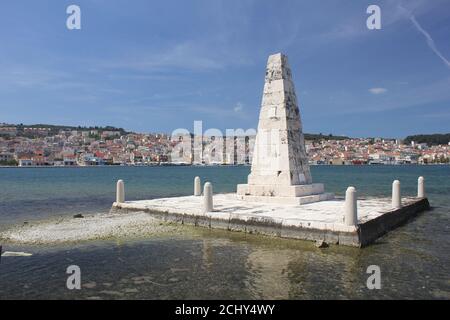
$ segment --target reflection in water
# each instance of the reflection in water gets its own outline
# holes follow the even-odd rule
[[[356,297],[367,294],[366,281],[367,277],[363,251],[356,248],[334,247],[323,249],[316,248],[313,243],[292,240],[218,232],[215,237],[220,236],[220,238],[202,240],[202,249],[203,264],[206,270],[218,272],[222,268],[222,264],[227,264],[230,269],[238,271],[242,268],[246,271],[243,278],[236,279],[238,284],[242,284],[242,292],[251,297],[257,299],[315,299]],[[232,250],[235,256],[237,249],[242,249],[242,240],[246,243],[245,250],[239,250],[244,262],[244,266],[233,264],[230,258],[222,257],[223,253]],[[209,232],[209,236],[214,236]]]
[[[269,250],[265,248],[259,248],[249,254],[247,262],[248,269],[252,271],[254,297],[265,299],[293,299],[297,298],[308,299],[320,299],[326,297],[339,297],[352,296],[355,292],[355,287],[361,284],[361,275],[359,256],[354,254],[349,255],[342,252],[337,254],[329,249],[316,249],[312,244],[304,243],[303,246],[297,246],[291,249]],[[351,247],[351,251],[358,250]]]
[[[210,240],[202,240],[202,257],[204,269],[209,272],[210,270],[211,272],[211,267],[213,263],[213,248],[211,245]]]
[[[315,248],[314,243],[218,231],[205,230],[186,227],[177,237],[169,236],[145,240],[91,243],[74,248],[68,247],[41,248],[29,246],[24,250],[35,254],[30,257],[10,257],[2,259],[0,266],[0,298],[105,299],[113,298],[126,299],[314,299],[381,298],[449,298],[447,266],[438,260],[423,252],[423,248],[412,249],[400,244],[405,242],[412,230],[400,229],[399,233],[370,248],[360,249],[334,246],[323,249]],[[77,292],[67,290],[65,286],[66,277],[65,270],[69,264],[80,265],[82,272],[82,290]],[[366,268],[372,264],[380,265],[382,272],[382,290],[367,290],[366,285]],[[21,252],[25,248],[10,248]]]
[[[288,299],[290,291],[290,282],[287,276],[287,274],[289,263],[289,256],[282,251],[272,252],[259,248],[257,248],[248,255],[246,265],[251,274],[251,278],[247,280],[249,288],[253,293],[254,297],[258,299]]]

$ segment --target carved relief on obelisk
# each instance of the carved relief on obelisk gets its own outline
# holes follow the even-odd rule
[[[251,171],[246,185],[238,185],[238,194],[242,199],[255,200],[266,200],[270,197],[271,202],[276,202],[277,198],[294,197],[291,202],[299,204],[329,199],[333,195],[324,193],[324,188],[322,184],[312,184],[312,180],[306,152],[305,145],[297,99],[290,69],[286,55],[279,53],[270,56],[267,65],[264,89],[259,119],[258,130],[256,138]],[[302,199],[296,199],[300,197],[307,197]]]

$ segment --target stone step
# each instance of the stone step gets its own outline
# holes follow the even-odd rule
[[[275,196],[288,197],[299,197],[320,194],[324,193],[324,185],[320,183],[313,183],[315,184],[297,185],[262,185],[242,184],[238,185],[237,190],[238,195],[266,196],[271,197]]]
[[[330,200],[334,199],[334,193],[323,193],[319,194],[297,197],[273,196],[265,196],[243,195],[237,195],[238,199],[251,202],[269,203],[274,204],[296,205],[300,205],[322,201]]]

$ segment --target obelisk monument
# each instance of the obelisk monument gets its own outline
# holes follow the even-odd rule
[[[267,65],[264,89],[258,127],[253,156],[251,172],[248,178],[248,184],[238,185],[237,190],[238,197],[243,200],[290,204],[302,204],[331,199],[335,196],[329,193],[324,193],[324,184],[313,184],[305,148],[305,145],[297,99],[290,69],[286,55],[279,53],[270,56]]]

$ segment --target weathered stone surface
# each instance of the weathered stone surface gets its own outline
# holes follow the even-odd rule
[[[194,195],[197,196],[201,196],[201,181],[200,176],[199,178],[198,176],[194,178]]]
[[[203,209],[205,213],[213,211],[213,194],[212,185],[210,182],[206,182],[204,186],[204,194],[203,196],[204,200]]]
[[[418,193],[417,197],[420,198],[424,198],[426,197],[425,188],[425,181],[424,177],[420,176],[418,179]]]
[[[279,53],[270,56],[267,65],[263,95],[259,118],[258,131],[256,138],[253,156],[251,172],[248,178],[248,184],[238,185],[237,192],[239,199],[253,201],[260,201],[272,203],[280,203],[301,204],[332,199],[333,194],[324,194],[324,188],[322,184],[312,184],[312,180],[306,152],[300,114],[290,68],[286,55]],[[296,199],[286,199],[287,197]]]
[[[334,194],[330,193],[321,193],[323,194],[318,194],[302,196],[266,196],[238,195],[238,199],[249,201],[257,202],[261,202],[269,204],[278,204],[297,205],[301,205],[321,201],[331,200],[334,199]]]
[[[117,203],[121,203],[125,202],[125,193],[124,184],[123,180],[119,180],[117,181],[116,194],[116,201]]]
[[[202,197],[192,196],[135,201],[128,201],[124,203],[113,203],[113,211],[140,211],[147,212],[158,218],[173,222],[210,228],[261,234],[289,238],[317,241],[324,241],[329,244],[336,244],[354,246],[364,246],[374,241],[380,236],[420,212],[429,208],[428,200],[424,198],[404,198],[404,206],[400,209],[392,209],[390,198],[374,199],[362,199],[358,201],[359,206],[357,220],[357,225],[348,226],[344,223],[345,201],[336,199],[335,200],[312,203],[300,206],[284,204],[269,204],[239,200],[234,194],[215,194],[214,199],[214,211],[204,212],[202,205],[203,201]]]
[[[400,182],[399,180],[395,180],[392,185],[392,207],[398,209],[399,207],[400,209],[402,205],[401,194],[401,187]]]
[[[259,178],[263,176],[265,184],[282,185],[289,185],[310,184],[312,181],[306,153],[297,99],[286,55],[279,53],[269,57],[267,66],[264,90],[258,128],[252,165],[252,171],[249,177],[249,185],[261,184]]]
[[[355,188],[351,186],[346,190],[345,205],[345,215],[344,220],[346,224],[347,225],[351,226],[352,225],[356,225],[357,223],[357,193]]]

